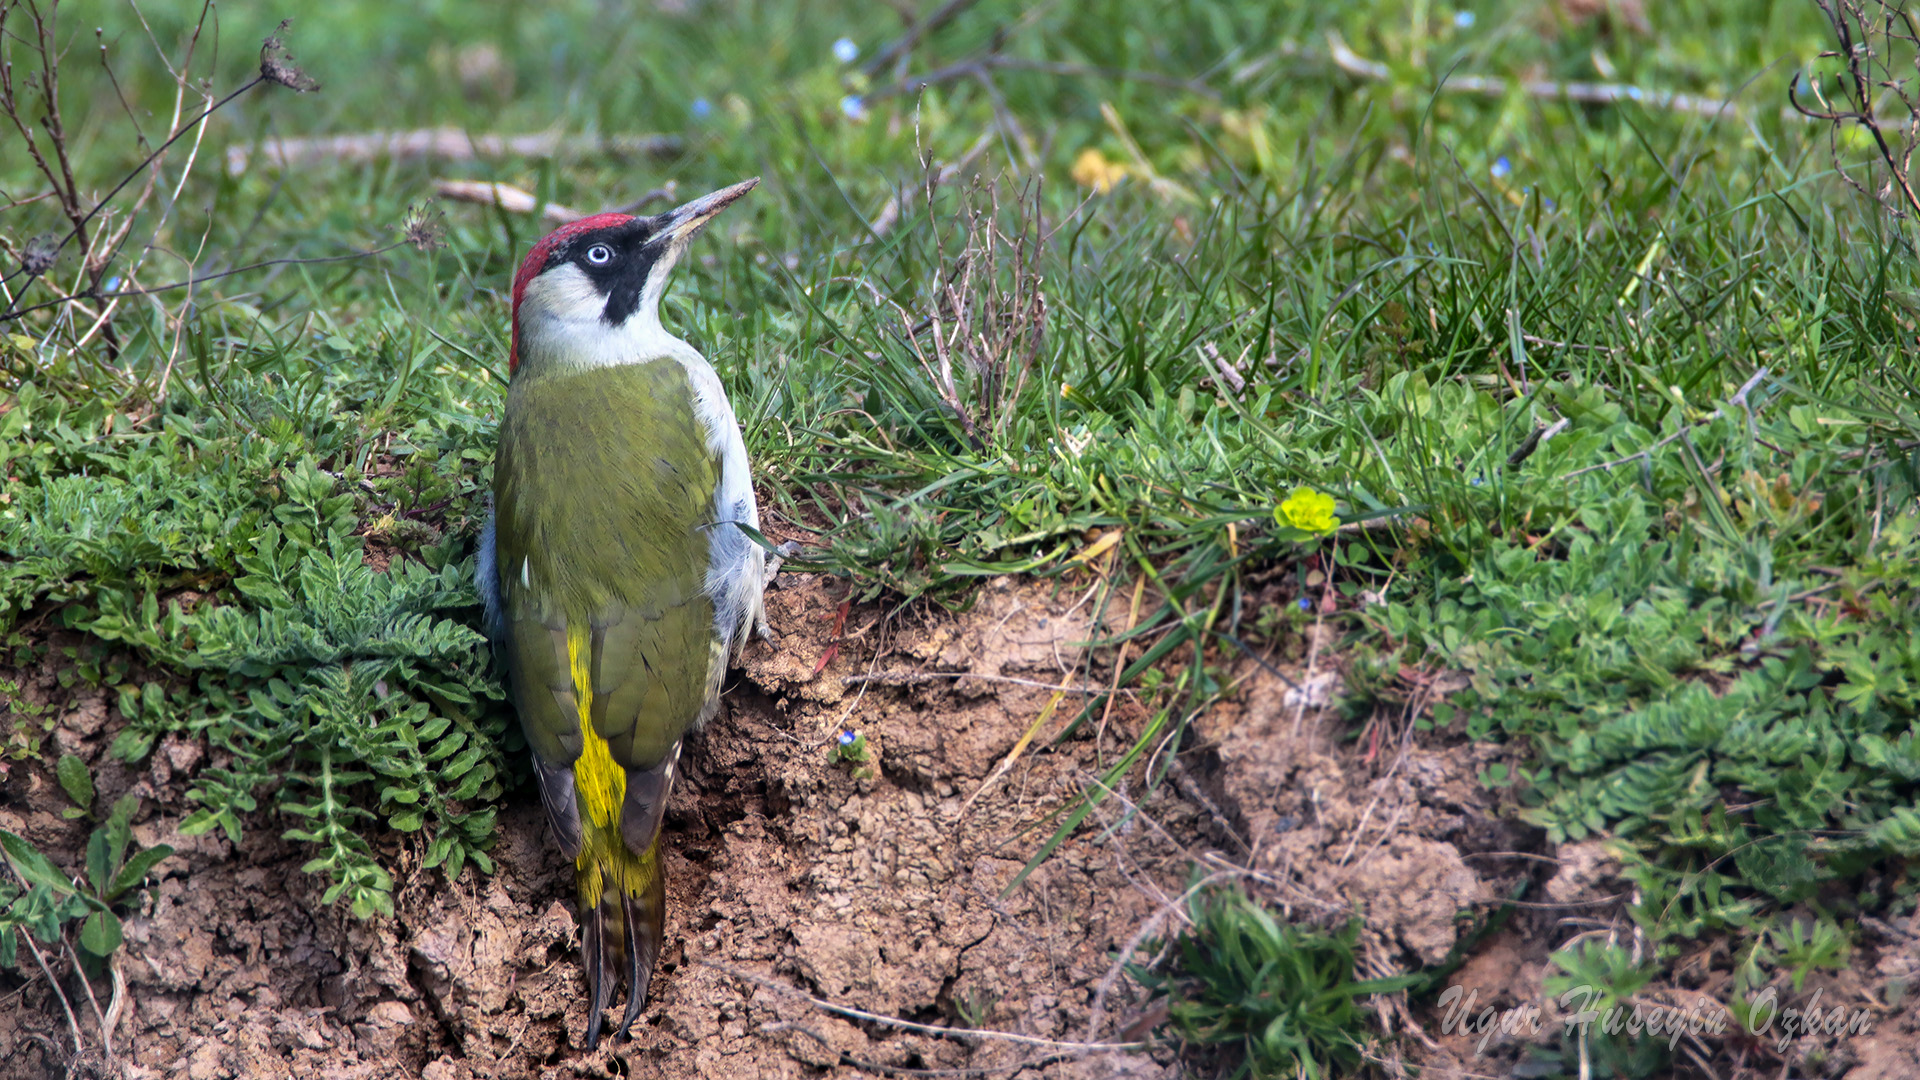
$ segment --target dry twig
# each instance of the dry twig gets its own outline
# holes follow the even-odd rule
[[[902,671],[860,675],[843,676],[842,683],[849,685],[875,683],[887,685],[907,685],[939,679],[969,680],[1025,686],[1065,693],[1092,695],[1104,694],[1108,691],[1096,686],[1059,686],[1053,683],[1016,677],[966,672],[920,671]]]
[[[539,210],[544,219],[557,225],[574,222],[599,211],[583,211],[555,203],[542,204],[536,195],[514,185],[484,181],[442,180],[436,182],[436,196],[454,201],[490,206],[513,213],[530,213]],[[635,200],[617,207],[609,208],[609,212],[633,214],[656,202],[671,201],[677,190],[677,182],[670,181],[661,187],[650,190]]]
[[[982,135],[960,159],[942,166],[928,182],[931,187],[937,188],[950,182],[966,169],[971,167],[992,142],[992,132]],[[894,194],[874,216],[869,228],[875,238],[884,237],[899,222],[909,196],[905,189]]]
[[[885,1076],[922,1077],[970,1077],[1017,1073],[1033,1068],[1043,1068],[1050,1064],[1068,1059],[1067,1055],[1059,1054],[1038,1056],[1003,1065],[943,1068],[896,1066],[859,1058],[836,1048],[828,1038],[812,1028],[796,1022],[772,1022],[759,1025],[757,1030],[764,1035],[790,1032],[805,1036],[839,1059],[840,1063],[859,1070]]]
[[[1516,83],[1523,93],[1535,98],[1605,105],[1632,102],[1646,107],[1711,117],[1744,115],[1742,107],[1729,100],[1644,88],[1627,84],[1572,82],[1530,79]],[[1337,67],[1348,74],[1373,81],[1389,79],[1390,70],[1386,64],[1362,58],[1351,49],[1336,32],[1328,33],[1328,56]],[[1516,84],[1500,76],[1453,75],[1439,86],[1438,90],[1478,94],[1493,97],[1504,97]]]
[[[304,92],[318,87],[291,63],[278,33],[262,43],[259,75],[217,101],[211,101],[198,115],[182,124],[177,119],[167,139],[89,209],[72,171],[65,128],[60,119],[58,88],[59,52],[55,45],[58,0],[51,0],[43,12],[37,0],[12,0],[0,4],[0,41],[26,41],[7,30],[7,22],[24,10],[33,26],[35,36],[29,46],[38,57],[40,68],[35,85],[41,90],[43,113],[37,125],[30,118],[31,103],[21,97],[10,55],[0,62],[0,116],[5,116],[21,135],[30,157],[51,185],[64,213],[73,225],[67,234],[49,244],[29,245],[22,266],[1,281],[24,273],[29,279],[45,276],[62,249],[75,238],[80,241],[88,290],[96,290],[126,233],[125,227],[104,244],[87,228],[128,185],[152,168],[157,178],[161,156],[172,146],[220,108],[263,83],[272,83]],[[189,65],[210,5],[206,6],[188,45],[182,69]],[[56,173],[32,128],[44,128],[51,153],[60,166]],[[124,215],[130,220],[154,189],[150,181],[147,190]],[[187,94],[188,78],[176,72],[179,95]]]
[[[20,135],[28,156],[52,190],[18,203],[53,200],[69,224],[63,235],[46,234],[19,245],[0,237],[0,249],[19,257],[19,265],[0,279],[0,324],[15,322],[34,312],[59,309],[41,336],[44,347],[79,354],[97,335],[105,344],[109,362],[119,356],[119,339],[113,324],[121,299],[180,289],[240,271],[199,274],[196,258],[169,252],[165,239],[205,137],[207,117],[261,85],[275,85],[305,93],[318,85],[296,66],[282,41],[287,22],[261,43],[256,76],[216,100],[192,69],[202,35],[213,27],[211,0],[205,0],[177,64],[166,55],[148,27],[148,37],[176,85],[166,136],[99,199],[89,199],[71,160],[67,129],[60,118],[58,0],[0,0],[0,115]],[[186,279],[170,285],[144,286],[139,279],[151,254],[163,251],[186,264]],[[149,397],[162,398],[185,327],[184,304],[179,311],[158,310],[172,331],[175,346]],[[146,241],[120,266],[136,222],[148,219],[144,212],[161,192]],[[80,249],[79,269],[69,280],[57,280],[54,273],[60,253],[71,243]],[[99,366],[98,377],[121,389],[133,387],[133,377],[109,363]],[[103,37],[98,50],[106,79],[118,96],[120,89]],[[166,176],[168,151],[185,142],[185,156],[172,178]],[[133,137],[143,150],[150,145],[135,119]],[[29,303],[36,287],[52,298]],[[145,16],[135,1],[131,10],[145,28]],[[129,203],[116,202],[129,189],[135,190]],[[133,119],[132,107],[121,97],[122,109]],[[290,260],[268,260],[257,267]]]
[[[934,231],[934,276],[927,289],[929,310],[916,316],[866,279],[858,280],[880,304],[892,308],[901,323],[897,340],[909,350],[933,392],[977,450],[999,442],[1042,346],[1048,306],[1036,264],[1046,239],[1041,220],[1037,180],[1020,193],[1010,230],[1005,221],[998,185],[977,182],[963,217],[966,229],[960,252],[949,254],[945,232]],[[934,211],[940,174],[929,166],[921,189],[930,214]]]
[[[456,127],[361,133],[347,135],[266,139],[257,145],[245,144],[228,147],[225,164],[230,176],[245,173],[257,156],[265,165],[283,168],[329,161],[362,162],[372,160],[426,158],[455,161],[515,156],[536,158],[598,154],[665,157],[679,153],[684,143],[677,135],[612,136],[566,135],[555,133],[507,135],[468,132]]]
[[[988,1029],[947,1027],[925,1024],[875,1013],[835,1003],[812,995],[790,985],[716,961],[698,960],[702,965],[713,968],[727,975],[808,1004],[819,1011],[925,1035],[962,1040],[988,1040],[1069,1052],[1115,1051],[1141,1049],[1147,1045],[1140,1042],[1080,1042],[1050,1039]]]
[[[1820,54],[1821,59],[1839,62],[1840,70],[1832,74],[1833,97],[1822,88],[1822,78],[1797,71],[1788,85],[1788,104],[1802,116],[1829,124],[1832,154],[1839,161],[1838,133],[1850,124],[1868,131],[1887,174],[1885,186],[1874,193],[1841,168],[1837,170],[1847,183],[1881,203],[1896,218],[1920,212],[1920,195],[1916,195],[1911,169],[1920,115],[1920,90],[1915,89],[1916,59],[1920,59],[1920,29],[1904,4],[1881,0],[1815,0],[1832,29],[1837,47]],[[1882,105],[1895,103],[1902,116],[1883,117]],[[1801,101],[1803,91],[1813,99],[1812,106]]]
[[[558,203],[542,203],[536,195],[514,185],[486,181],[440,180],[435,183],[436,196],[449,200],[494,207],[512,213],[530,213],[539,210],[544,219],[556,225],[565,224],[586,217],[585,213]]]

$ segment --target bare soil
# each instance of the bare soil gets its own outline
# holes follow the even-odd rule
[[[41,762],[15,763],[5,783],[0,826],[24,834],[63,867],[80,864],[87,830],[59,814],[68,803],[44,763],[72,751],[91,761],[104,799],[132,789],[144,798],[135,838],[177,848],[127,929],[120,965],[127,987],[108,1065],[78,977],[62,979],[79,1008],[84,1055],[75,1060],[66,1016],[44,981],[7,974],[0,1003],[0,1076],[255,1077],[816,1076],[872,1066],[992,1067],[1044,1076],[1165,1072],[1157,1060],[1091,1065],[1072,1045],[1085,1040],[1089,999],[1121,946],[1183,876],[1186,857],[1171,836],[1195,837],[1192,808],[1169,796],[1147,802],[1168,835],[1134,824],[1125,835],[1072,841],[1004,902],[999,895],[1043,837],[1044,818],[1075,795],[1094,760],[1091,741],[1054,754],[1037,747],[983,793],[982,785],[1062,682],[1079,687],[1080,643],[1094,633],[1083,596],[1005,580],[987,583],[969,616],[882,622],[880,609],[841,611],[844,583],[792,575],[768,595],[778,642],[754,646],[720,717],[696,737],[668,817],[671,941],[636,1039],[589,1054],[577,1048],[586,1021],[566,861],[554,852],[530,790],[503,809],[493,876],[469,872],[449,885],[402,836],[385,837],[398,882],[395,918],[363,921],[321,901],[325,882],[300,870],[308,854],[258,815],[238,850],[219,835],[179,836],[193,774],[208,763],[202,744],[169,739],[134,773],[103,753],[121,723],[98,690],[62,691],[51,671],[12,673],[28,682],[27,697],[62,710]],[[1031,1037],[1026,1041],[947,1038],[829,1014],[815,1000],[933,1027],[976,1026]],[[863,732],[874,756],[867,777],[829,754],[843,729]],[[1135,705],[1115,708],[1107,747],[1140,722]]]
[[[208,757],[202,744],[169,738],[134,772],[103,754],[120,723],[99,691],[62,689],[53,669],[7,673],[60,718],[40,762],[17,762],[0,782],[0,827],[24,834],[63,867],[80,864],[86,838],[45,763],[68,751],[90,759],[104,799],[135,790],[145,801],[136,837],[177,847],[126,928],[124,1004],[106,1041],[79,978],[61,967],[84,1051],[44,977],[0,972],[0,1077],[356,1078],[1017,1076],[1026,1078],[1165,1077],[1194,1074],[1170,1048],[1112,1052],[1085,1044],[1134,1041],[1159,1018],[1117,961],[1141,963],[1180,922],[1178,898],[1199,878],[1239,881],[1300,918],[1332,925],[1363,915],[1363,967],[1376,976],[1440,963],[1524,877],[1570,905],[1610,894],[1605,858],[1552,860],[1477,778],[1498,752],[1414,730],[1411,720],[1446,689],[1443,678],[1408,671],[1407,705],[1355,723],[1332,714],[1341,679],[1319,636],[1281,643],[1274,662],[1293,686],[1250,661],[1232,663],[1238,692],[1200,718],[1169,784],[1143,793],[1137,774],[1017,890],[1001,895],[1087,781],[1142,730],[1144,710],[1125,698],[1081,736],[1050,749],[1051,739],[1078,710],[1086,640],[1097,633],[1086,590],[1008,579],[984,582],[969,613],[886,617],[884,608],[843,607],[844,582],[790,574],[767,596],[778,642],[753,646],[719,717],[694,739],[668,818],[670,939],[634,1041],[583,1052],[585,984],[575,954],[569,866],[554,852],[530,789],[503,808],[493,875],[424,872],[410,838],[383,837],[398,882],[396,918],[361,921],[321,900],[325,883],[299,869],[308,855],[261,814],[238,849],[219,836],[180,837],[187,788]],[[1503,1074],[1520,1049],[1512,1038],[1478,1054],[1472,1039],[1440,1037],[1434,1014],[1396,1000],[1381,1010],[1383,1072],[1428,1064],[1430,1076]],[[1566,937],[1557,911],[1520,917],[1482,943],[1458,974],[1492,1003],[1538,997],[1548,949]],[[1868,1052],[1884,1076],[1915,1075],[1911,1013]],[[840,730],[861,731],[876,755],[868,774],[830,755]],[[1024,755],[996,777],[996,770],[1062,684],[1070,691]],[[110,1011],[111,985],[96,982],[102,1012]]]

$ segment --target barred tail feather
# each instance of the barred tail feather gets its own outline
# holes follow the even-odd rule
[[[626,951],[628,955],[628,999],[619,1034],[627,1038],[631,1026],[645,1004],[652,976],[661,949],[665,926],[665,904],[664,874],[655,871],[643,896],[627,896],[623,898]],[[657,836],[646,858],[658,867],[659,841]]]
[[[590,1008],[586,1047],[590,1051],[597,1046],[616,973],[624,968],[628,997],[616,1036],[625,1039],[644,1006],[664,937],[666,905],[660,838],[657,832],[649,848],[637,859],[625,850],[616,851],[609,861],[627,864],[618,867],[592,860],[577,873],[583,921],[583,962],[589,980]]]
[[[583,961],[588,980],[590,995],[589,1019],[586,1037],[586,1049],[590,1051],[596,1048],[609,995],[605,913],[599,905],[588,906],[583,903],[583,928],[582,941]]]

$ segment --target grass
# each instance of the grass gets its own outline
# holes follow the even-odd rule
[[[678,157],[338,165],[228,175],[202,161],[149,256],[149,283],[268,258],[330,256],[389,243],[437,176],[511,181],[569,206],[615,205],[671,178],[690,194],[758,173],[764,186],[714,228],[668,302],[671,322],[715,360],[735,401],[772,515],[829,524],[818,558],[879,597],[959,604],[979,574],[1066,571],[1102,536],[1116,605],[1150,582],[1124,682],[1144,692],[1153,718],[1103,779],[1166,768],[1190,718],[1219,696],[1239,643],[1285,625],[1248,576],[1270,566],[1338,616],[1354,711],[1392,694],[1402,666],[1464,670],[1471,685],[1420,722],[1458,737],[1511,743],[1529,764],[1484,778],[1552,840],[1617,839],[1655,976],[1700,941],[1725,943],[1743,996],[1782,976],[1797,928],[1844,941],[1860,917],[1912,911],[1920,831],[1920,650],[1908,632],[1916,574],[1916,265],[1896,223],[1842,184],[1825,129],[1780,114],[1777,88],[1827,44],[1812,4],[1755,0],[1659,4],[1647,33],[1522,4],[1476,7],[1471,22],[1420,1],[1288,9],[1205,0],[1156,7],[981,2],[927,36],[905,73],[935,72],[1004,41],[996,66],[912,92],[862,66],[895,31],[866,7],[768,2],[611,16],[588,4],[490,10],[449,4],[400,20],[384,5],[340,3],[295,25],[288,41],[322,92],[254,91],[212,120],[208,150],[259,135],[454,124],[477,130],[680,134]],[[137,760],[166,732],[203,733],[233,764],[200,774],[193,827],[241,833],[248,812],[269,808],[356,911],[386,910],[393,883],[365,838],[380,826],[421,833],[432,866],[485,865],[493,808],[519,767],[518,738],[487,665],[468,576],[504,376],[505,282],[539,229],[524,217],[449,205],[443,250],[262,270],[120,309],[112,347],[63,311],[6,326],[0,591],[15,667],[37,662],[50,625],[84,634],[75,670],[119,695],[129,725],[115,752]],[[1737,99],[1743,110],[1716,119],[1629,103],[1597,108],[1526,95],[1434,92],[1447,72],[1593,80]],[[106,78],[71,58],[62,91],[84,184],[102,192],[143,155]],[[126,8],[62,4],[65,31],[100,24],[133,115],[165,115],[174,86]],[[275,16],[255,3],[221,7],[222,46],[195,61],[216,88],[242,83]],[[916,322],[934,312],[982,333],[949,384]],[[1353,530],[1315,536],[1275,510],[1298,487],[1332,494]],[[14,248],[60,222],[39,202],[0,214]],[[977,165],[927,199],[920,160],[958,160],[981,145]],[[2,154],[5,202],[39,189],[23,155]],[[1330,32],[1386,72],[1362,79],[1333,62]],[[1874,182],[1864,147],[1842,136],[1836,164]],[[1090,810],[1097,788],[1034,851],[1035,865]],[[191,23],[145,12],[170,55]],[[362,564],[367,543],[395,557],[384,574]],[[853,65],[832,56],[842,35],[867,50]]]

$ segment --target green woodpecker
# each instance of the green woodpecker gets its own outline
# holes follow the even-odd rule
[[[741,431],[716,373],[699,352],[661,326],[659,305],[674,266],[704,224],[759,183],[756,177],[652,218],[602,213],[564,226],[536,244],[514,278],[510,379],[495,468],[494,513],[483,534],[478,575],[490,636],[505,667],[552,833],[574,863],[591,1008],[585,1046],[597,1046],[611,987],[623,961],[629,997],[618,1033],[624,1036],[641,1010],[662,942],[666,906],[660,832],[684,737],[716,712],[725,671],[752,631],[764,631],[765,554],[735,522],[758,529],[758,513]]]

